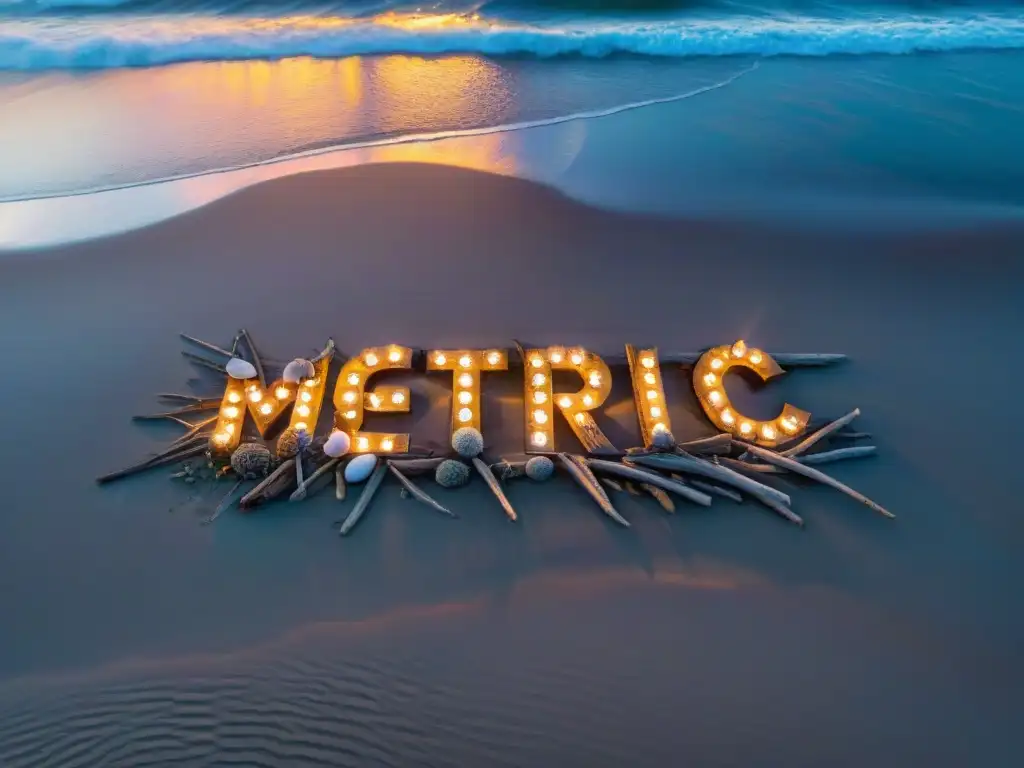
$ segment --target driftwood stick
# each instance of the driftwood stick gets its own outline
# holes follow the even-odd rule
[[[742,503],[743,497],[735,491],[718,485],[691,478],[683,484],[689,485],[710,495],[729,499],[737,503]],[[681,477],[676,474],[671,476],[678,481],[682,481]]]
[[[592,469],[643,483],[647,483],[674,493],[692,502],[705,506],[710,506],[712,500],[708,495],[670,479],[664,477],[653,472],[629,465],[600,459],[587,459],[587,463]]]
[[[202,404],[198,404],[190,405],[170,411],[151,414],[132,415],[132,420],[137,421],[142,421],[166,419],[170,419],[175,420],[184,415],[204,412],[220,406],[220,399],[208,405]]]
[[[308,489],[312,487],[320,478],[331,472],[340,461],[340,458],[332,458],[316,469],[314,473],[308,478],[299,483],[296,489],[289,497],[289,501],[300,501],[307,498]]]
[[[619,492],[625,492],[623,486],[616,481],[609,478],[600,478],[600,482],[607,487],[614,491]]]
[[[206,398],[194,395],[174,393],[157,393],[156,397],[159,399],[172,402],[180,402],[189,403],[195,405],[205,405],[210,408],[219,406],[221,402],[221,398]]]
[[[244,478],[240,478],[234,484],[231,489],[222,499],[212,514],[203,520],[203,524],[209,524],[213,522],[227,509],[237,501],[237,493],[240,487],[246,482]]]
[[[271,498],[271,496],[267,496],[264,492],[272,489],[276,490],[279,480],[294,473],[294,467],[295,459],[293,458],[282,463],[269,475],[253,489],[243,496],[238,505],[243,509],[254,505],[260,501]]]
[[[855,408],[854,410],[818,430],[796,445],[792,447],[773,455],[780,455],[784,457],[794,457],[806,452],[812,446],[830,434],[840,429],[848,424],[861,414],[859,408]],[[754,453],[748,449],[748,453]]]
[[[594,473],[586,463],[584,457],[574,454],[567,454],[568,458],[578,467],[588,482],[602,497],[606,502],[611,503],[610,498],[602,486]]]
[[[188,432],[181,436],[171,443],[172,447],[177,446],[190,441],[203,434],[203,429],[218,419],[216,415],[203,420],[195,425],[189,425],[193,428]]]
[[[183,333],[180,333],[181,338],[211,352],[221,355],[229,359],[233,356],[232,353],[218,346],[201,340]]]
[[[304,482],[303,452],[301,451],[295,456],[295,463],[296,485],[297,488],[302,486]]]
[[[726,455],[732,450],[733,440],[732,436],[726,433],[722,433],[714,436],[683,442],[677,444],[677,449],[680,449],[692,455]]]
[[[491,471],[497,475],[501,482],[525,476],[525,471],[526,461],[512,461],[503,460],[489,466]]]
[[[446,459],[443,457],[435,457],[431,458],[409,459],[393,459],[388,461],[398,468],[405,476],[423,474],[434,471]]]
[[[877,512],[889,518],[895,518],[895,515],[850,487],[819,471],[803,464],[793,459],[756,446],[751,446],[747,449],[755,456],[765,461],[788,469],[796,474],[800,474],[841,491]]]
[[[864,439],[871,439],[872,433],[840,430],[832,435],[833,439],[853,440]]]
[[[370,503],[388,471],[386,463],[379,461],[377,466],[365,485],[352,511],[346,518],[340,528],[339,532],[342,536],[347,535],[360,520],[368,508]]]
[[[590,477],[581,470],[580,466],[565,453],[559,453],[558,458],[563,466],[580,487],[584,489],[604,513],[616,522],[625,527],[630,527],[630,523],[618,513],[599,484],[591,481]]]
[[[243,328],[239,332],[249,349],[252,357],[252,363],[256,369],[259,381],[262,388],[266,389],[266,378],[260,356],[257,349],[254,344],[250,335],[247,330]]]
[[[655,498],[658,502],[668,513],[675,513],[675,506],[668,494],[662,489],[647,483],[642,483],[641,488]]]
[[[345,463],[341,462],[335,467],[335,496],[337,501],[344,501],[347,493],[347,485],[344,477]]]
[[[313,358],[311,360],[314,364],[328,357],[333,357],[336,350],[336,346],[333,338],[329,338],[324,349]]]
[[[629,495],[636,496],[640,496],[641,492],[632,481],[628,480],[624,480],[622,483],[624,489]]]
[[[215,371],[223,375],[227,375],[226,369],[224,365],[211,361],[205,358],[183,350],[181,353],[185,358],[198,365]]]
[[[788,506],[791,501],[789,496],[777,490],[738,473],[724,466],[683,454],[664,454],[658,455],[631,457],[630,461],[644,466],[666,471],[698,475],[738,489],[758,498],[770,498]]]
[[[394,462],[388,461],[387,464],[388,468],[391,472],[399,481],[412,497],[424,504],[450,517],[457,518],[458,516],[443,506],[423,491],[410,480],[399,470]]]
[[[100,484],[108,483],[153,468],[173,463],[205,453],[206,449],[205,445],[192,446],[194,447],[170,449],[139,463],[97,478],[96,482]]]
[[[236,333],[233,339],[231,348],[230,352],[232,358],[237,356],[238,347],[242,337],[241,333]]]
[[[478,473],[485,481],[495,496],[496,496],[509,519],[514,522],[517,520],[517,515],[501,488],[497,480],[486,463],[485,463],[478,457],[472,457],[472,463]]]
[[[802,455],[796,459],[801,465],[818,465],[875,455],[877,451],[877,446],[867,445],[869,446],[856,446],[817,453]],[[730,460],[730,464],[737,463],[740,470],[748,470],[766,474],[779,474],[791,471],[784,467],[773,464],[753,464],[748,462],[736,460]]]

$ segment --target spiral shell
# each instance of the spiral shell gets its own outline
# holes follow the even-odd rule
[[[243,479],[254,479],[266,476],[272,463],[271,452],[264,445],[256,443],[242,443],[233,452],[230,459],[231,468]]]
[[[470,477],[470,471],[469,467],[461,462],[452,459],[448,459],[439,464],[435,471],[435,481],[443,487],[448,488],[460,487],[468,482]]]

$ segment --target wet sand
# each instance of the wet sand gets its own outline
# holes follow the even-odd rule
[[[0,354],[7,364],[0,545],[0,763],[6,766],[193,765],[667,765],[1010,765],[1020,756],[1013,728],[1023,682],[1019,498],[1024,490],[1013,451],[1021,361],[1018,328],[1024,229],[868,238],[650,218],[591,209],[529,182],[433,166],[384,165],[304,175],[259,185],[152,228],[58,249],[10,254],[0,261]],[[164,443],[175,430],[131,423],[130,415],[155,409],[153,394],[207,379],[180,356],[179,331],[224,343],[242,325],[276,359],[309,353],[333,335],[344,352],[391,341],[419,347],[502,344],[513,338],[618,351],[625,342],[689,350],[742,337],[772,351],[845,351],[852,361],[832,370],[799,372],[754,398],[737,382],[737,395],[768,413],[784,399],[824,417],[859,406],[881,455],[833,472],[899,515],[890,522],[828,489],[785,482],[808,526],[801,533],[751,504],[682,510],[672,519],[647,500],[620,500],[633,529],[614,529],[568,481],[510,491],[523,522],[513,527],[479,485],[437,496],[463,516],[457,522],[433,515],[387,488],[351,539],[340,540],[329,525],[348,510],[328,496],[199,525],[221,493],[175,485],[161,472],[100,489],[92,479]],[[522,450],[519,384],[512,373],[486,382],[484,424],[494,455]],[[417,375],[409,425],[416,443],[445,441],[449,387],[445,377]],[[602,424],[621,447],[637,440],[625,378],[621,373]],[[678,437],[707,434],[682,372],[668,390]]]

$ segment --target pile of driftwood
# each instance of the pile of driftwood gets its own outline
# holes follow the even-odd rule
[[[832,487],[891,519],[891,512],[817,468],[825,464],[874,455],[875,445],[850,445],[871,436],[848,429],[859,409],[821,426],[807,436],[769,451],[726,434],[677,443],[668,432],[656,433],[652,445],[610,455],[533,452],[528,456],[488,463],[482,459],[483,439],[478,432],[455,437],[450,455],[436,456],[428,450],[399,454],[329,456],[324,452],[325,438],[303,441],[296,451],[274,456],[257,435],[243,436],[238,450],[259,448],[267,456],[255,472],[210,451],[210,439],[222,398],[161,392],[159,399],[179,405],[170,411],[134,417],[138,420],[164,420],[180,424],[186,431],[162,451],[128,467],[98,478],[103,484],[155,468],[186,462],[172,477],[192,483],[199,475],[236,480],[204,522],[211,522],[231,507],[248,510],[275,500],[303,501],[333,482],[336,500],[345,501],[350,480],[365,483],[355,505],[338,529],[342,535],[349,533],[365,514],[387,475],[394,478],[407,496],[448,517],[458,517],[423,490],[412,477],[431,474],[446,488],[466,483],[474,472],[486,482],[510,521],[519,519],[502,486],[518,478],[547,479],[557,468],[582,488],[609,518],[626,527],[631,524],[617,511],[608,490],[652,497],[668,512],[675,512],[675,499],[706,507],[716,498],[734,502],[753,501],[801,527],[804,519],[791,509],[791,497],[770,484],[774,477],[793,474]],[[181,354],[196,364],[227,377],[226,362],[236,357],[250,361],[264,387],[267,381],[263,362],[249,334],[243,328],[228,350],[183,334],[182,338],[220,360],[185,351]],[[823,356],[803,356],[820,366]],[[322,354],[334,353],[332,341]]]

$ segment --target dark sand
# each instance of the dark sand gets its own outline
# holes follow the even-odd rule
[[[1019,449],[1021,255],[1024,231],[977,231],[931,237],[855,239],[643,218],[592,210],[527,182],[438,167],[393,165],[279,179],[143,231],[60,249],[9,256],[0,264],[0,312],[7,443],[0,466],[0,766],[168,765],[699,766],[1008,766],[1018,763],[1024,673]],[[881,456],[835,468],[834,474],[898,513],[891,522],[827,488],[784,483],[809,526],[801,532],[751,504],[684,510],[668,519],[652,501],[620,500],[633,529],[614,529],[568,481],[510,491],[523,522],[513,527],[479,486],[437,496],[463,515],[454,522],[404,500],[390,484],[352,537],[341,541],[329,526],[348,510],[329,496],[200,525],[220,493],[170,483],[163,472],[100,489],[92,479],[165,442],[175,430],[131,423],[130,415],[155,409],[155,392],[181,390],[201,375],[180,357],[179,330],[222,343],[244,324],[267,354],[285,359],[317,349],[330,334],[344,351],[394,341],[414,346],[495,345],[516,338],[618,351],[625,342],[690,350],[743,337],[772,351],[846,351],[853,360],[838,369],[797,373],[757,397],[755,407],[770,412],[783,398],[826,417],[860,406]],[[519,384],[512,373],[486,382],[485,430],[496,454],[522,449]],[[448,380],[414,376],[414,442],[446,439]],[[681,372],[669,392],[678,436],[706,434]],[[604,423],[622,447],[637,440],[622,373]]]

